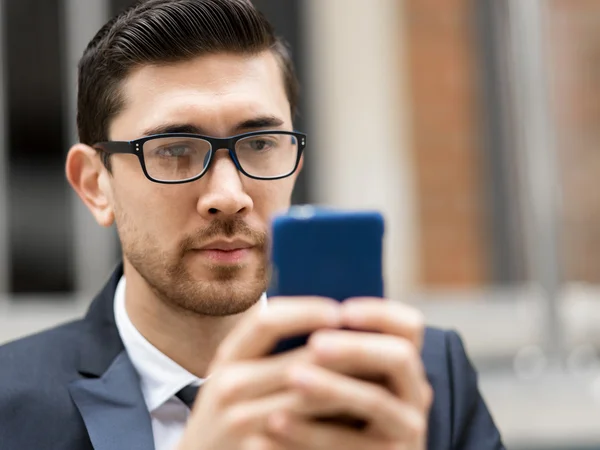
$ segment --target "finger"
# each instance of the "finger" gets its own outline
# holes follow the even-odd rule
[[[286,444],[290,444],[296,449],[301,449],[328,450],[333,449],[356,450],[360,449],[379,450],[389,450],[390,442],[382,440],[377,441],[373,437],[349,428],[315,422],[299,416],[283,413],[279,413],[270,418],[268,424],[268,430],[282,442]]]
[[[204,397],[210,397],[215,408],[219,408],[234,402],[244,401],[268,395],[284,389],[287,385],[287,380],[282,375],[292,362],[308,362],[312,360],[311,356],[306,348],[300,348],[283,354],[251,362],[240,362],[226,366],[212,373],[201,389]]]
[[[357,330],[373,331],[402,337],[412,342],[419,351],[422,347],[425,326],[423,314],[416,309],[402,303],[374,298],[355,298],[344,301],[341,306],[342,326]]]
[[[283,299],[271,300],[268,308],[250,316],[231,332],[220,346],[213,364],[218,365],[233,361],[256,358],[264,355],[274,348],[277,342],[284,337],[306,334],[320,328],[338,328],[340,323],[339,304],[333,300],[315,297],[304,297],[306,298]]]
[[[269,396],[263,397],[249,401],[240,403],[229,408],[223,412],[220,418],[220,422],[228,432],[241,436],[257,433],[266,433],[268,426],[268,419],[273,415],[285,411],[295,410],[303,401],[301,392],[285,391]]]
[[[242,442],[237,444],[235,448],[238,450],[290,450],[281,443],[277,442],[276,438],[266,436],[259,434],[247,438]],[[188,438],[187,437],[186,442],[180,442],[176,450],[198,450],[198,439]]]
[[[290,385],[303,393],[302,402],[295,404],[296,409],[288,411],[292,413],[315,417],[320,416],[347,415],[365,420],[376,434],[392,439],[402,439],[412,436],[414,429],[419,429],[423,426],[424,418],[424,413],[400,400],[385,389],[374,384],[335,373],[314,365],[303,365],[295,367],[290,376]]]
[[[302,401],[300,393],[288,390],[268,396],[236,404],[221,411],[216,411],[205,403],[201,403],[199,408],[193,408],[186,428],[184,442],[205,442],[206,434],[215,433],[219,435],[227,436],[234,442],[241,442],[254,436],[266,436],[268,418],[276,413],[297,408],[297,404]],[[203,426],[206,419],[215,415],[218,414],[219,420],[213,424],[218,430],[212,429],[208,430]],[[250,439],[251,443],[257,439]]]
[[[283,444],[277,442],[273,439],[262,435],[257,435],[251,437],[244,442],[239,450],[287,450]]]
[[[408,403],[420,409],[428,409],[430,400],[429,386],[421,358],[413,344],[406,340],[395,336],[371,333],[360,333],[349,331],[331,330],[317,332],[312,335],[309,341],[309,349],[313,351],[316,363],[331,370],[345,374],[379,380],[383,378],[395,394]]]

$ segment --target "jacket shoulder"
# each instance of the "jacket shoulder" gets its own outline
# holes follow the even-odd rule
[[[84,320],[78,320],[13,341],[0,346],[0,380],[4,381],[12,377],[18,378],[36,376],[46,378],[64,370],[74,367],[76,360],[76,346],[86,327]]]
[[[68,386],[70,382],[78,377],[77,364],[78,360],[77,345],[86,324],[80,320],[38,333],[0,346],[0,448],[58,448],[62,449],[81,448],[89,448],[81,419],[70,397]],[[65,433],[66,426],[69,432]]]
[[[459,334],[454,331],[428,328],[425,333],[422,355],[428,377],[434,391],[434,399],[429,418],[429,448],[447,448],[455,450],[500,450],[504,449],[499,433],[479,391],[477,374],[467,354]]]
[[[78,366],[79,356],[77,344],[81,341],[81,337],[86,326],[83,321],[79,320],[62,325],[0,346],[0,411],[13,401],[18,402],[22,405],[27,404],[29,397],[35,396],[39,406],[43,405],[45,398],[50,398],[54,400],[61,391],[66,391],[66,385],[78,377]]]

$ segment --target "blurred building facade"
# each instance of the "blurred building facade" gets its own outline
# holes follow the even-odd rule
[[[407,0],[393,7],[345,9],[345,21],[335,18],[345,6],[332,1],[325,3],[255,1],[291,43],[304,90],[297,128],[310,132],[314,150],[294,196],[295,203],[326,202],[352,207],[380,207],[387,213],[395,249],[389,263],[398,281],[392,292],[406,292],[414,288],[479,287],[494,284],[518,284],[529,279],[518,183],[515,167],[518,163],[509,118],[499,125],[504,83],[510,83],[507,66],[506,7],[491,6],[491,1],[452,0],[441,2]],[[109,16],[126,7],[131,0],[24,0],[3,2],[3,93],[4,161],[2,239],[2,291],[14,293],[37,293],[93,290],[101,279],[92,274],[105,270],[119,258],[115,233],[98,230],[70,192],[63,175],[64,154],[74,140],[75,64],[90,36]],[[600,196],[595,194],[594,184],[600,164],[597,154],[599,102],[595,87],[600,41],[596,26],[600,16],[598,2],[554,0],[548,3],[547,46],[560,165],[561,205],[560,246],[564,279],[595,283],[600,281]],[[372,180],[365,190],[359,180],[369,174],[346,154],[355,150],[359,159],[362,145],[377,147],[366,139],[377,135],[386,151],[370,150],[371,171],[388,171],[377,187]],[[365,38],[367,24],[387,19],[388,27],[377,27]],[[352,13],[371,14],[372,22]],[[353,36],[350,29],[362,29],[362,35]],[[103,268],[92,262],[102,258]]]
[[[551,0],[548,25],[548,52],[552,58],[553,89],[555,100],[559,140],[559,155],[561,166],[561,184],[563,188],[562,209],[564,227],[562,237],[567,279],[593,283],[600,283],[600,194],[597,187],[600,171],[600,92],[597,85],[600,78],[600,3],[592,0],[571,1],[565,0]]]
[[[408,1],[406,12],[410,57],[408,68],[410,74],[413,143],[412,150],[415,162],[420,246],[419,280],[426,286],[475,286],[493,283],[519,283],[529,278],[525,263],[520,197],[515,167],[514,138],[510,123],[499,124],[498,110],[506,100],[506,87],[497,83],[510,83],[508,48],[511,39],[507,34],[507,2],[450,0],[444,2]],[[600,198],[595,187],[600,171],[600,126],[600,92],[597,88],[600,63],[600,4],[596,1],[551,0],[545,3],[545,51],[558,155],[561,196],[559,218],[561,225],[558,245],[560,250],[563,281],[595,283],[600,282]]]
[[[489,179],[486,175],[484,156],[481,150],[483,139],[481,60],[477,30],[477,12],[473,2],[461,0],[439,2],[414,0],[407,2],[406,17],[409,54],[408,70],[410,75],[413,143],[411,150],[415,161],[419,231],[420,253],[419,280],[426,286],[475,286],[487,283],[491,280],[490,254],[493,250],[490,240],[489,214],[487,192]]]

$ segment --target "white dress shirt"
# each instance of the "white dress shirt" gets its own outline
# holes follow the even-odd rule
[[[189,414],[189,409],[175,394],[184,387],[191,384],[200,385],[205,381],[189,372],[156,348],[135,328],[128,315],[125,305],[125,277],[123,276],[118,283],[114,298],[114,309],[116,324],[121,339],[132,363],[139,375],[142,393],[150,415],[155,445],[155,450],[171,450],[175,448],[183,433]],[[266,295],[262,295],[260,302],[263,309],[266,305]]]

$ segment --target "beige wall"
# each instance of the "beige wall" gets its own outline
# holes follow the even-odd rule
[[[74,228],[74,234],[71,242],[75,274],[75,291],[93,295],[103,283],[106,274],[111,272],[113,266],[118,259],[116,236],[112,229],[108,230],[98,225],[89,211],[75,193],[71,192],[71,200]],[[67,132],[72,143],[76,143],[78,139],[76,127],[76,102],[77,68],[79,60],[88,43],[108,19],[109,15],[109,0],[65,0],[64,4],[67,66],[69,70],[65,88],[65,94]]]
[[[386,221],[386,288],[388,296],[400,298],[413,287],[418,256],[415,250],[416,234],[409,125],[406,97],[403,14],[404,2],[395,0],[310,0],[307,5],[305,22],[308,26],[308,53],[312,70],[309,79],[312,97],[309,102],[313,109],[308,113],[314,131],[310,146],[311,162],[314,166],[314,181],[312,197],[321,203],[350,208],[376,208],[384,213]]]

